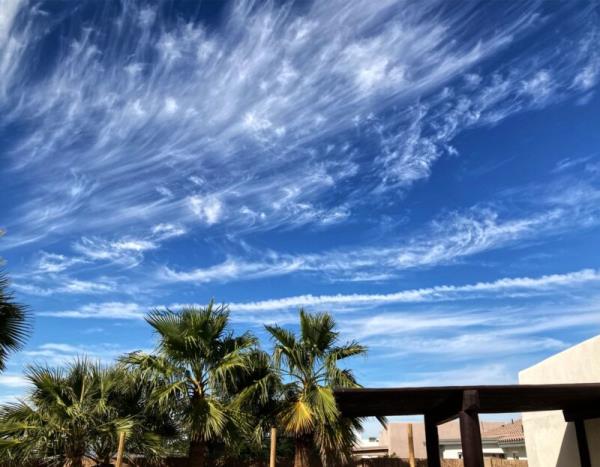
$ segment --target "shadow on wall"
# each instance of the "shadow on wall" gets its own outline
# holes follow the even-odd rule
[[[574,423],[568,423],[565,430],[555,467],[580,467],[579,454]]]
[[[580,467],[579,452],[574,423],[568,423],[566,427],[555,467]],[[600,419],[594,419],[585,421],[586,431],[592,466],[600,465]]]

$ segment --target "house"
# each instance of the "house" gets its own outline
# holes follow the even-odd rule
[[[369,439],[359,441],[361,442],[356,446],[353,451],[354,457],[360,459],[365,459],[389,456],[390,452],[388,446],[384,444],[381,444],[379,439],[374,437],[367,438]]]
[[[585,406],[583,411],[584,417],[578,427],[576,422],[565,420],[565,414],[561,411],[523,413],[523,421],[526,445],[529,456],[529,465],[533,467],[570,467],[582,465],[600,466],[600,413],[597,406]],[[553,384],[596,383],[600,382],[600,336],[597,336],[550,357],[535,365],[519,372],[519,384]],[[581,457],[583,451],[587,452],[583,461]]]
[[[493,426],[491,422],[481,422],[482,444],[484,457],[491,457],[515,460],[527,460],[522,421],[517,420]],[[452,422],[452,428],[445,433],[443,433],[440,425],[440,443],[441,457],[445,459],[458,459],[462,458],[462,450],[459,427],[457,422]]]
[[[492,457],[523,460],[527,459],[521,420],[506,422],[494,422],[484,421],[480,422],[481,428],[484,457]],[[387,429],[382,430],[378,439],[371,438],[363,441],[355,449],[355,457],[362,458],[392,456],[403,458],[408,458],[408,422],[388,423]],[[460,459],[462,455],[459,424],[456,420],[437,426],[440,440],[440,456],[445,459]],[[416,458],[426,458],[425,437],[424,423],[419,422],[413,422],[413,444]]]

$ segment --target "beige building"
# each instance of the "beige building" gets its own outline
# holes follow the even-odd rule
[[[529,465],[533,467],[580,467],[579,452],[573,423],[566,423],[562,412],[557,411],[527,413],[523,415],[523,423],[527,450],[529,457]],[[519,373],[519,383],[524,384],[552,384],[581,383],[600,383],[600,336],[597,336],[547,359]],[[592,466],[600,466],[600,419],[586,420],[585,425]]]
[[[509,422],[493,422],[481,421],[481,427],[484,457],[491,457],[526,460],[526,454],[522,422],[518,420]],[[386,429],[381,432],[379,438],[375,439],[364,440],[355,450],[356,457],[362,458],[392,456],[403,458],[408,458],[408,422],[389,423]],[[440,441],[440,456],[445,459],[461,459],[462,453],[459,424],[456,420],[439,426],[438,430]],[[424,423],[413,422],[413,443],[416,458],[426,458],[425,437]]]

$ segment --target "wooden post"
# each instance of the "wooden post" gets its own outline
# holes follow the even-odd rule
[[[275,427],[271,428],[270,450],[270,467],[276,467],[276,443],[277,431]]]
[[[464,463],[464,467],[484,467],[480,427],[478,414],[463,411],[459,413],[461,440]]]
[[[478,414],[479,402],[479,396],[477,391],[473,390],[465,390],[463,394],[463,407],[459,415],[462,448],[464,463],[464,467],[484,467],[484,463],[480,427]]]
[[[424,419],[426,440],[427,462],[428,467],[441,467],[438,429],[436,421],[434,420],[432,416],[426,415]]]
[[[415,458],[414,448],[413,427],[412,423],[409,423],[407,427],[408,431],[408,443],[409,457],[409,461],[410,467],[416,467]]]
[[[116,462],[116,467],[122,467],[122,463],[124,451],[125,443],[125,433],[121,431],[119,438],[118,448]]]
[[[581,467],[590,467],[592,466],[585,426],[585,420],[579,419],[574,421],[575,428],[580,460]]]

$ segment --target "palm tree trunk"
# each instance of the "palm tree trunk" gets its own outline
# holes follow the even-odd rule
[[[74,457],[70,458],[67,464],[68,467],[83,467],[83,457]]]
[[[191,440],[188,453],[188,467],[205,467],[206,446],[204,442],[196,440]]]
[[[296,438],[295,442],[295,446],[294,467],[311,467],[311,452],[310,439],[305,437]]]

